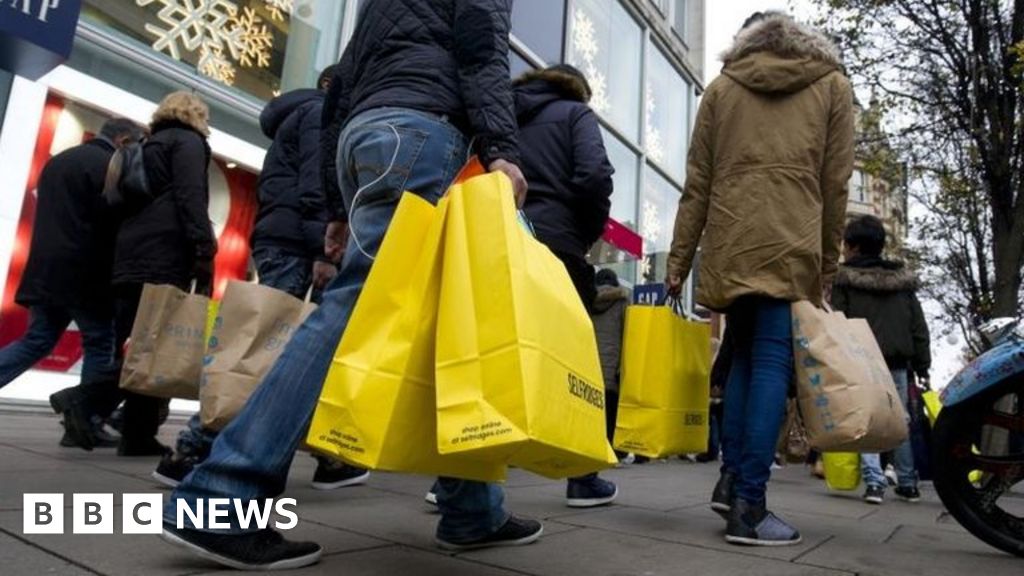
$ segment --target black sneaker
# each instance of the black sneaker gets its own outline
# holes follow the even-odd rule
[[[319,463],[315,472],[311,485],[316,490],[332,490],[345,487],[363,484],[369,479],[370,472],[361,468],[323,458],[317,458]]]
[[[118,447],[120,440],[120,435],[107,430],[104,421],[96,415],[91,418],[93,426],[93,434],[96,440],[95,447],[106,448]],[[64,434],[58,444],[63,447],[78,447],[78,445],[65,428]],[[60,424],[64,426],[63,419]]]
[[[878,486],[868,486],[863,496],[864,501],[871,504],[879,505],[883,504],[885,491],[884,487]]]
[[[734,498],[735,482],[735,475],[731,472],[722,472],[720,478],[714,488],[710,505],[711,509],[720,515],[723,519],[728,520],[728,515],[731,509],[731,504]]]
[[[82,397],[76,387],[69,387],[51,395],[49,399],[50,404],[55,413],[62,415],[68,445],[75,446],[91,452],[98,442],[91,419],[91,415],[86,407]]]
[[[800,543],[802,539],[798,531],[772,513],[767,511],[764,504],[754,505],[738,498],[733,502],[729,516],[725,539],[728,543],[750,546],[767,546],[774,547],[795,545]]]
[[[618,492],[615,483],[602,479],[595,474],[587,477],[569,479],[567,485],[567,506],[574,508],[586,508],[600,506],[609,504],[615,500]]]
[[[164,540],[185,548],[199,556],[230,568],[241,570],[283,570],[299,568],[319,562],[322,552],[322,546],[313,542],[292,542],[287,540],[279,533],[269,528],[254,532],[239,534],[223,534],[185,529],[177,529],[174,525],[165,523],[162,535]]]
[[[152,478],[164,485],[175,489],[178,485],[201,461],[197,456],[181,455],[170,453],[164,455],[157,467],[151,474]]]
[[[510,516],[504,525],[496,532],[482,539],[468,542],[451,542],[436,536],[435,541],[439,547],[446,550],[458,552],[492,547],[517,546],[529,544],[536,541],[543,534],[543,527],[541,523],[534,520]]]
[[[897,496],[908,502],[915,503],[919,502],[921,498],[920,490],[916,487],[897,487],[894,491]]]

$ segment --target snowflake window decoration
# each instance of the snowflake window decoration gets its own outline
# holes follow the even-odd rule
[[[156,16],[158,23],[145,23],[145,30],[156,37],[152,45],[153,49],[166,53],[176,60],[182,60],[182,52],[194,53],[198,56],[197,69],[200,73],[229,85],[234,83],[238,66],[264,68],[269,67],[274,38],[261,17],[248,7],[240,11],[237,4],[230,0],[135,0],[137,6],[144,7],[156,2],[162,6]]]
[[[645,200],[643,204],[642,226],[643,236],[653,244],[657,244],[662,231],[662,227],[658,207],[652,201]]]
[[[654,125],[654,120],[656,109],[656,104],[652,88],[648,82],[646,89],[646,93],[644,111],[644,121],[645,147],[650,158],[657,162],[661,162],[664,157],[664,148],[661,136],[660,129]]]
[[[581,10],[575,9],[573,15],[573,43],[574,51],[573,64],[582,70],[591,87],[592,93],[590,105],[593,109],[603,112],[608,111],[610,104],[607,97],[606,87],[607,87],[605,74],[598,68],[595,62],[601,48],[596,37],[594,24],[590,17]]]
[[[294,9],[294,0],[265,0],[265,4],[267,9],[270,13],[272,19],[280,21],[284,20],[286,15],[290,17]]]

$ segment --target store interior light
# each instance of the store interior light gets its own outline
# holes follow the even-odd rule
[[[233,169],[237,168],[237,163],[235,162],[228,162],[225,166],[229,169]]]

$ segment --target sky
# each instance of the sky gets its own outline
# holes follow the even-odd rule
[[[719,75],[721,67],[719,55],[731,46],[734,36],[748,16],[757,11],[778,10],[790,12],[799,20],[808,21],[814,15],[810,0],[794,0],[790,2],[786,0],[707,0],[706,5],[707,12],[706,30],[705,86]],[[948,339],[937,336],[939,327],[936,322],[932,321],[933,342],[932,347],[933,362],[932,379],[933,387],[943,387],[959,368],[961,361],[962,342],[957,338]],[[926,301],[924,305],[927,315],[934,318],[939,312],[937,305]]]

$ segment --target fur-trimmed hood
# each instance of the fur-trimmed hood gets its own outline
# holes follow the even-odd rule
[[[514,81],[514,89],[516,114],[521,124],[536,114],[542,108],[552,101],[561,100],[568,100],[585,103],[589,100],[591,92],[585,80],[563,71],[547,69],[525,73]]]
[[[873,265],[844,265],[840,267],[835,282],[836,287],[843,288],[849,288],[871,292],[885,293],[902,292],[916,292],[920,285],[918,277],[901,263],[879,260]]]
[[[621,286],[598,286],[597,293],[594,303],[594,309],[598,312],[603,312],[611,308],[619,301],[629,301],[631,294],[629,289]]]
[[[761,21],[743,30],[735,37],[733,46],[721,55],[725,66],[723,73],[752,90],[764,93],[792,93],[800,91],[829,74],[842,69],[840,52],[836,45],[822,32],[798,23],[789,16],[781,14],[771,14]]]

